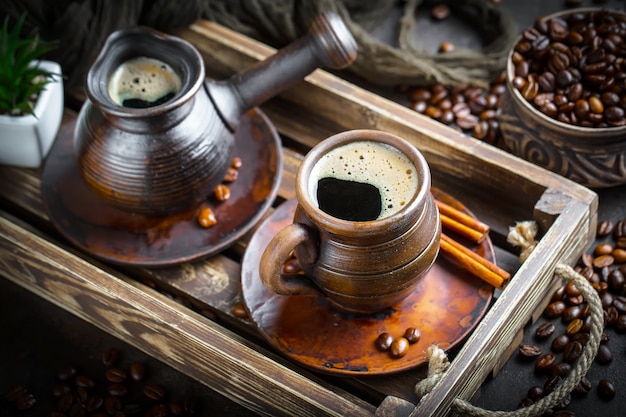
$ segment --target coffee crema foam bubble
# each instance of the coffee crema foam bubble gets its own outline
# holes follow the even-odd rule
[[[146,103],[143,107],[159,104],[159,100],[165,97],[172,97],[179,92],[182,86],[182,81],[176,72],[166,63],[156,59],[147,57],[138,57],[127,61],[120,65],[115,71],[109,83],[109,94],[112,100],[119,105],[123,105],[130,100],[139,101]]]
[[[418,185],[417,170],[409,158],[393,146],[380,142],[363,140],[349,143],[333,149],[319,159],[314,166],[311,172],[308,185],[308,194],[317,205],[316,197],[319,179],[330,177],[342,180],[370,184],[378,188],[381,196],[381,211],[379,219],[389,216],[401,210],[404,205],[408,203],[417,191]]]

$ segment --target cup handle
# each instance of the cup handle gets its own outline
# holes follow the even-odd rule
[[[276,294],[285,295],[320,295],[321,293],[309,278],[303,275],[285,275],[281,274],[283,265],[290,255],[293,249],[302,244],[306,245],[304,249],[313,254],[315,260],[317,257],[317,239],[313,230],[303,224],[293,223],[280,230],[269,243],[261,257],[259,271],[261,280],[265,287]]]

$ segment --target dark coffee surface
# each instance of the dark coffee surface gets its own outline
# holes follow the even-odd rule
[[[140,99],[136,98],[128,99],[124,100],[122,104],[124,107],[133,108],[148,108],[157,106],[167,102],[175,96],[175,93],[170,93],[154,101],[150,102]]]
[[[382,210],[381,195],[377,187],[370,184],[353,181],[342,180],[330,177],[326,177],[318,180],[318,185],[317,198],[320,209],[334,217],[350,221],[370,221],[378,218]]]

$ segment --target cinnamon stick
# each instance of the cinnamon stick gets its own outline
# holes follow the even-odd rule
[[[485,240],[489,233],[490,227],[471,216],[439,200],[435,199],[439,211],[442,224],[445,228],[469,239],[474,242],[479,243]]]
[[[506,271],[500,268],[491,262],[472,251],[443,233],[442,232],[440,246],[441,252],[462,267],[484,281],[499,289],[503,289],[506,283],[510,278],[510,274]]]

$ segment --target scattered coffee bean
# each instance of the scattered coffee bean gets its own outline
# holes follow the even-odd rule
[[[522,344],[518,349],[519,355],[524,359],[534,359],[538,357],[542,354],[542,350],[539,346],[531,344]]]
[[[421,336],[421,333],[418,328],[410,327],[408,328],[407,328],[403,336],[410,344],[413,344],[418,342]]]
[[[384,352],[388,351],[390,348],[394,340],[394,338],[390,333],[384,332],[383,332],[376,338],[375,342],[375,346],[379,351]]]
[[[535,334],[536,338],[542,340],[546,339],[550,337],[554,334],[556,327],[553,323],[549,322],[545,322],[540,325],[536,328]]]
[[[601,344],[598,348],[598,350],[596,356],[596,362],[603,365],[607,365],[613,361],[613,354],[611,350],[608,346],[607,344]]]
[[[231,194],[229,187],[224,184],[220,184],[215,188],[214,193],[214,195],[217,201],[222,202],[223,202],[229,199]]]
[[[248,318],[248,313],[245,307],[242,303],[236,303],[233,307],[232,309],[233,315],[239,318]]]
[[[108,348],[103,352],[102,357],[102,363],[107,366],[114,366],[117,364],[120,355],[118,350],[113,348]],[[154,283],[152,287],[154,288]]]
[[[154,384],[148,384],[143,387],[143,392],[145,396],[155,401],[161,401],[165,396],[165,391],[161,386]]]
[[[597,390],[598,394],[602,399],[606,400],[610,400],[614,398],[616,394],[615,388],[613,384],[610,380],[606,379],[601,379],[598,383]]]
[[[431,12],[432,17],[436,20],[443,20],[447,18],[448,18],[451,13],[450,7],[444,4],[439,4],[432,7]]]
[[[109,382],[116,383],[120,383],[125,381],[127,376],[125,371],[119,368],[108,368],[105,373],[105,377]]]
[[[208,207],[202,207],[199,214],[197,220],[200,226],[204,228],[209,228],[217,224],[217,220],[214,213],[212,209]]]
[[[409,343],[407,339],[403,337],[397,337],[392,343],[389,349],[389,354],[392,358],[396,359],[404,357],[408,353],[409,347]]]
[[[130,365],[129,373],[132,380],[138,382],[143,381],[146,376],[146,368],[144,364],[140,362],[135,362]]]
[[[548,353],[540,357],[535,363],[535,370],[539,372],[544,372],[550,369],[550,367],[554,364],[556,360],[556,356],[552,353]]]

